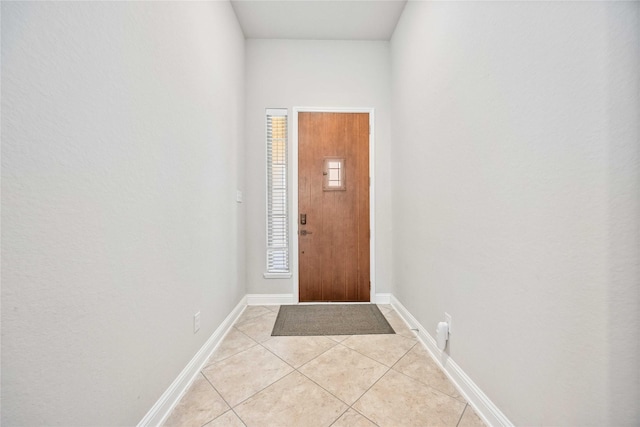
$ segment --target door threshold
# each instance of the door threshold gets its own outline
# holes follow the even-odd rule
[[[298,302],[298,305],[303,305],[322,304],[373,304],[373,302],[359,302],[339,301],[316,301],[314,302]]]

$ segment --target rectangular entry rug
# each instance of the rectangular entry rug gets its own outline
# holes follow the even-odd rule
[[[395,334],[395,332],[379,309],[375,304],[320,304],[316,305],[281,305],[271,336],[302,336],[325,335],[355,335],[378,334]]]

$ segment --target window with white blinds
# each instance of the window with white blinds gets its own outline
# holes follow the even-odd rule
[[[266,114],[267,148],[267,247],[266,251],[267,267],[267,273],[289,273],[289,250],[288,205],[287,194],[288,190],[287,169],[287,153],[288,149],[287,136],[287,109],[267,109]]]

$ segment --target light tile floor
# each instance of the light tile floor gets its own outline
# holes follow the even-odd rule
[[[464,427],[483,426],[482,422],[435,363],[397,313],[389,305],[378,305],[396,332],[392,335],[319,336],[307,337],[270,337],[279,306],[253,306],[247,307],[185,395],[165,422],[165,426],[249,427],[298,426],[368,427],[373,426],[453,426]]]

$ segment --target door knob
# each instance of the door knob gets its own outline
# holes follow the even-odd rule
[[[304,230],[300,230],[300,235],[304,236],[310,234],[311,234],[313,233],[306,230],[302,229]]]

